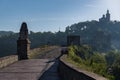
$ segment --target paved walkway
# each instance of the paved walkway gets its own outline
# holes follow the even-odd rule
[[[24,60],[16,62],[15,63],[8,66],[4,68],[0,69],[0,80],[60,80],[59,77],[58,73],[57,72],[57,68],[59,63],[58,59],[56,59],[60,54],[60,49],[56,49],[52,51],[47,53],[45,56],[42,56],[43,59],[34,59]]]
[[[45,59],[32,59],[30,60],[25,60],[17,62],[7,67],[0,70],[0,80],[38,80],[41,75],[52,65],[52,63],[48,65],[49,60]]]
[[[55,60],[52,62],[50,62],[50,64],[53,63],[53,65],[41,76],[39,80],[60,80],[59,73],[58,75],[58,70],[59,60]]]
[[[61,56],[61,52],[60,54],[61,50],[62,49],[58,48],[54,50],[53,51],[48,53],[44,56],[39,57],[42,58],[47,59],[45,58],[50,59],[48,63],[49,66],[44,73],[40,78],[39,80],[60,80],[59,74],[58,73],[59,59],[57,59]],[[53,56],[53,54],[54,54],[54,55]]]

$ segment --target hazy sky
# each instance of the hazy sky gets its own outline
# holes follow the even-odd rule
[[[98,20],[102,15],[102,14],[106,13],[106,10],[109,9],[111,14],[111,19],[114,20],[120,20],[120,7],[119,2],[120,4],[120,0],[0,0],[0,30],[11,31],[13,31],[18,32],[23,21],[27,22],[29,30],[36,31],[52,31],[54,32],[59,30],[59,26],[61,30],[64,31],[66,26],[82,21],[93,20]]]

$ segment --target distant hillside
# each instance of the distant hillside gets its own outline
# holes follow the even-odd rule
[[[120,22],[115,22],[111,21],[106,23],[102,23],[98,21],[87,21],[85,22],[80,22],[67,27],[66,29],[66,33],[70,35],[80,35],[81,37],[81,43],[85,44],[89,44],[90,45],[94,47],[92,48],[97,48],[96,50],[102,51],[106,51],[108,47],[108,49],[112,48],[116,48],[120,49],[120,45],[119,47],[120,41],[119,43],[120,39]],[[105,48],[106,50],[104,50]]]
[[[67,43],[67,35],[80,35],[81,39],[81,44],[86,44],[92,47],[94,51],[102,52],[106,52],[110,50],[116,50],[116,49],[120,50],[120,22],[118,21],[111,21],[110,19],[110,15],[108,10],[105,17],[105,14],[101,19],[100,17],[99,21],[94,20],[90,21],[81,22],[73,24],[70,26],[66,27],[66,28],[65,32],[58,31],[58,32],[53,33],[49,31],[50,32],[34,32],[30,31],[29,37],[31,42],[31,48],[34,48],[46,45],[66,45]],[[3,56],[9,55],[11,54],[15,54],[16,52],[17,45],[16,42],[18,38],[18,33],[15,33],[11,31],[0,31],[0,57]]]
[[[115,22],[111,21],[106,23],[102,23],[98,21],[87,21],[85,22],[80,22],[67,27],[66,28],[65,32],[61,32],[59,31],[55,33],[49,32],[34,32],[30,31],[29,37],[31,42],[31,48],[34,48],[45,45],[66,45],[66,41],[67,35],[80,35],[81,39],[81,44],[89,44],[93,49],[97,51],[104,52],[108,51],[112,49],[120,49],[120,22]],[[8,32],[4,31],[0,31],[0,35],[3,35],[0,38],[0,56],[10,55],[11,54],[15,54],[16,52],[17,45],[16,42],[18,38],[18,33],[14,33],[10,31]]]
[[[34,32],[30,31],[29,38],[31,42],[31,48],[34,48],[46,45],[65,45],[67,40],[66,39],[66,33],[64,32],[58,32],[54,33],[50,32]],[[7,56],[7,55],[16,54],[17,48],[17,40],[19,36],[18,33],[14,33],[12,34],[8,34],[7,36],[5,35],[0,37],[0,57]]]
[[[14,34],[14,32],[10,31],[0,31],[0,36],[8,36]]]
[[[66,31],[65,32],[69,35],[80,35],[81,37],[81,43],[84,44],[88,44],[96,51],[104,52],[108,51],[112,49],[120,49],[120,22],[118,21],[111,21],[110,18],[110,14],[108,9],[106,15],[103,15],[102,18],[99,19],[99,21],[94,20],[90,21],[88,21],[76,23],[70,26],[66,27]]]

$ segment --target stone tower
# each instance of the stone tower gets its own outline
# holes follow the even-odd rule
[[[108,9],[106,15],[103,15],[103,17],[99,19],[99,22],[105,23],[110,22],[110,14]]]
[[[28,38],[28,30],[27,25],[24,21],[21,26],[20,32],[19,35],[19,39],[17,41],[17,49],[18,59],[21,60],[28,59],[28,53],[30,49],[30,42]]]
[[[110,15],[109,10],[107,10],[106,17],[106,21],[109,22],[110,20]]]
[[[68,35],[67,38],[67,46],[74,45],[80,45],[80,36],[76,35]]]

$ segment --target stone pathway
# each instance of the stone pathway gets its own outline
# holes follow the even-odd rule
[[[56,49],[52,51],[47,53],[46,55],[40,57],[43,59],[32,59],[19,61],[12,64],[4,68],[0,69],[0,80],[60,80],[57,70],[58,65],[59,63],[59,59],[58,61],[57,57],[60,56],[60,48]]]
[[[59,74],[58,73],[59,59],[59,58],[61,54],[61,52],[60,54],[61,50],[62,49],[58,48],[54,50],[53,51],[48,53],[44,56],[39,57],[42,58],[46,59],[46,58],[51,60],[48,62],[49,66],[44,73],[40,78],[39,80],[60,80]],[[54,55],[53,56],[53,54],[54,54]]]
[[[41,76],[39,80],[60,80],[59,73],[58,75],[58,70],[59,60],[55,59],[57,60],[55,60],[52,62],[49,63],[52,64],[50,63],[54,64]]]
[[[44,73],[45,69],[48,64],[47,62],[50,60],[44,59],[32,59],[30,60],[25,60],[17,62],[11,65],[0,70],[0,80],[38,80],[40,76]]]

